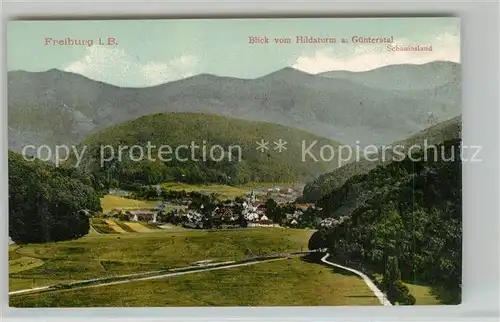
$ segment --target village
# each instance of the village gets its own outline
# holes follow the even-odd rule
[[[322,219],[317,216],[318,210],[314,204],[296,203],[297,192],[291,187],[287,188],[256,189],[247,192],[245,196],[232,199],[220,199],[217,195],[200,192],[170,192],[169,197],[158,201],[158,206],[150,209],[114,209],[104,216],[113,217],[125,221],[150,223],[161,226],[165,224],[194,229],[223,229],[256,227],[309,228],[313,229],[330,226],[334,220],[330,218]]]

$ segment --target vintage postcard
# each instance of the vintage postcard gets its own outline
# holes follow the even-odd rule
[[[8,75],[9,252],[9,299],[11,307],[175,307],[198,306],[376,306],[457,304],[461,302],[462,254],[462,161],[480,162],[480,148],[461,146],[461,79],[459,18],[214,19],[10,21],[7,33]]]

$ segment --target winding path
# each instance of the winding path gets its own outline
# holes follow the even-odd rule
[[[321,260],[323,262],[329,265],[343,269],[351,272],[361,277],[366,284],[371,290],[378,299],[382,305],[387,306],[392,306],[392,305],[385,295],[370,279],[370,278],[361,272],[348,267],[343,266],[329,261],[326,259],[331,255],[327,253]]]

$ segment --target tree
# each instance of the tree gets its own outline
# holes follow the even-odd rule
[[[327,231],[325,230],[319,230],[315,232],[312,235],[309,240],[308,245],[309,250],[314,250],[323,249],[328,247],[327,240],[326,241]]]
[[[283,209],[278,205],[274,199],[270,198],[266,201],[266,214],[269,219],[276,223],[280,223],[285,216],[285,213]]]
[[[90,225],[88,213],[102,210],[101,209],[99,196],[93,188],[72,177],[68,176],[68,172],[62,171],[49,164],[37,160],[32,162],[24,160],[22,156],[9,151],[9,235],[15,243],[23,243],[57,241],[79,238],[88,233]]]
[[[414,280],[432,285],[433,290],[443,304],[458,304],[461,298],[462,226],[461,197],[462,193],[461,178],[460,139],[453,139],[435,147],[439,151],[443,150],[450,154],[455,153],[456,158],[449,160],[434,159],[417,161],[407,159],[377,167],[365,174],[352,177],[339,188],[334,189],[318,202],[317,206],[322,207],[325,214],[332,217],[338,210],[348,211],[347,219],[327,230],[326,241],[331,254],[338,260],[345,259],[351,262],[355,261],[372,272],[383,275],[384,287],[391,295],[392,300],[402,304],[410,304],[415,303],[401,280]]]
[[[238,219],[240,227],[245,228],[248,226],[248,221],[246,220],[244,215],[240,214]]]

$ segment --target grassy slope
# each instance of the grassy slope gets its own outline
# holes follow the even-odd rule
[[[115,224],[120,227],[120,228],[126,232],[134,232],[136,231],[131,228],[126,224],[125,223],[118,220],[114,220]]]
[[[226,185],[220,184],[213,184],[201,185],[189,184],[172,182],[170,183],[163,183],[161,186],[166,189],[170,190],[179,191],[183,190],[187,192],[195,191],[200,192],[214,193],[219,194],[223,197],[232,198],[240,196],[244,196],[247,190],[240,187]]]
[[[146,233],[140,233],[89,235],[80,239],[76,240],[53,243],[25,245],[14,250],[13,256],[24,256],[40,259],[45,263],[41,266],[10,275],[11,283],[10,290],[21,289],[25,280],[48,280],[46,284],[52,284],[50,280],[58,281],[65,280],[81,280],[120,274],[124,274],[152,270],[189,266],[195,261],[207,259],[212,259],[224,261],[244,258],[249,254],[268,254],[289,251],[306,250],[309,237],[314,232],[310,230],[278,229],[247,229],[238,230],[216,231],[184,230],[186,231],[157,230]]]
[[[378,300],[359,277],[343,273],[332,273],[331,268],[295,259],[281,260],[242,267],[192,274],[165,279],[69,291],[61,291],[50,293],[11,297],[11,306],[45,306],[68,307],[106,306],[253,306],[300,306],[323,305],[327,306],[342,305],[379,305]]]
[[[149,232],[152,230],[141,223],[137,222],[125,222],[124,224],[134,231],[139,232]]]
[[[91,228],[87,236],[95,235],[93,234],[94,230],[98,234],[119,234],[116,230],[109,226],[107,222],[103,219],[97,218],[91,218],[90,222],[91,226]]]
[[[38,267],[43,265],[43,261],[39,259],[30,257],[19,257],[21,258],[13,259],[14,260],[9,259],[9,272],[12,273],[17,273],[34,268]]]
[[[124,197],[109,195],[105,195],[101,200],[101,204],[104,214],[114,209],[148,209],[153,208],[157,206],[157,201],[146,201],[124,198]]]
[[[414,296],[416,300],[416,304],[414,305],[439,305],[441,304],[439,300],[432,293],[431,287],[423,285],[415,284],[413,284],[405,282],[404,284],[409,288],[410,293]]]
[[[114,230],[118,233],[125,233],[128,231],[124,229],[119,225],[118,225],[116,221],[109,219],[104,219],[104,221],[110,228]]]

